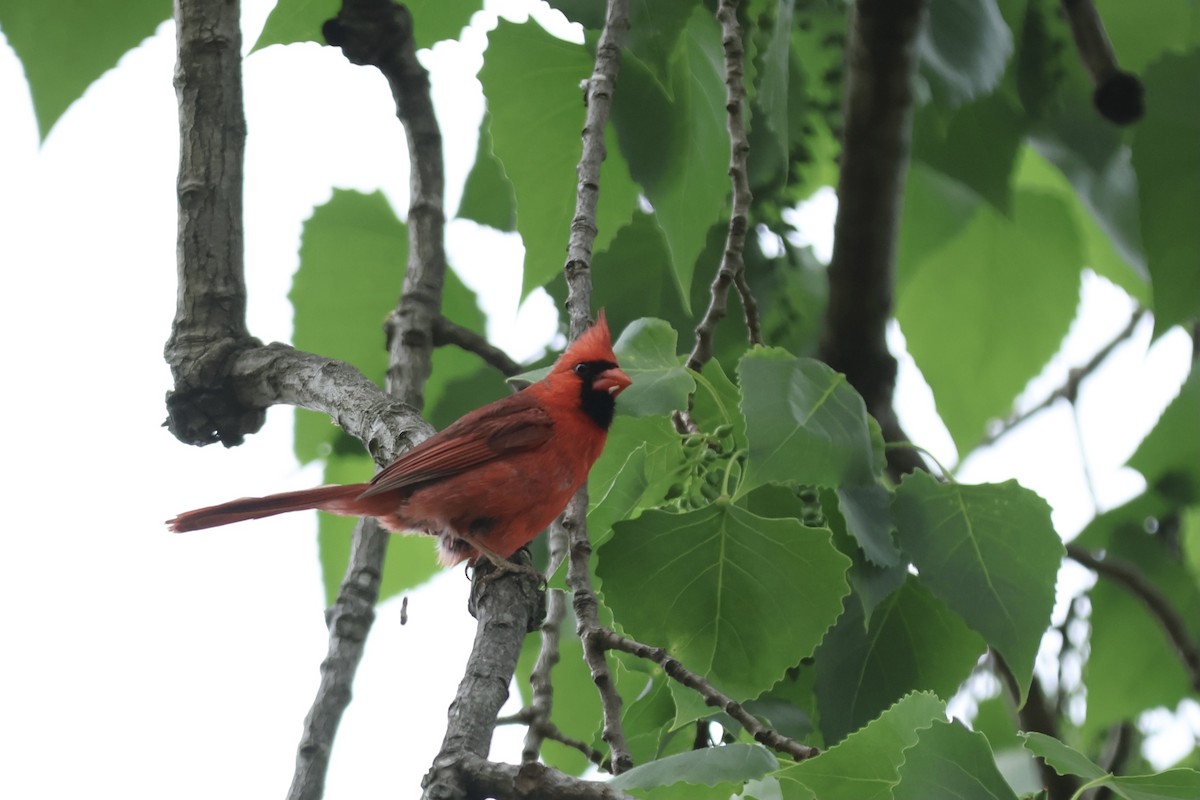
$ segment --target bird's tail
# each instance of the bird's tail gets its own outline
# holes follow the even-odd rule
[[[362,514],[363,510],[357,498],[368,488],[369,484],[334,485],[261,497],[244,498],[182,513],[167,522],[168,527],[175,533],[215,527],[250,519],[256,519],[299,510],[318,509],[337,514],[355,515]]]

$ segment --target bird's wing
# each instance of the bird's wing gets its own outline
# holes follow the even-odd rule
[[[359,496],[366,497],[459,473],[503,456],[536,448],[552,437],[553,422],[549,414],[524,392],[505,398],[468,414],[398,459],[374,477],[370,487]]]

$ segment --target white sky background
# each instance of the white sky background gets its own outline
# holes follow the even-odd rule
[[[129,798],[281,797],[290,779],[303,718],[313,697],[327,642],[313,518],[294,515],[185,536],[167,535],[162,521],[185,509],[239,496],[301,488],[320,482],[319,470],[298,468],[292,456],[290,410],[273,408],[263,431],[232,450],[186,448],[160,427],[171,376],[161,357],[175,303],[175,184],[177,149],[173,25],[169,23],[94,85],[63,117],[40,148],[22,68],[9,48],[0,48],[0,324],[7,378],[0,402],[7,425],[4,493],[8,520],[0,544],[0,601],[7,615],[0,700],[0,796],[34,799],[119,795]],[[407,207],[407,156],[388,90],[375,71],[348,65],[336,49],[302,45],[256,52],[245,64],[247,118],[246,247],[250,331],[265,341],[290,339],[291,311],[287,298],[303,220],[338,187],[384,191],[402,214]],[[463,572],[452,569],[410,596],[408,625],[400,627],[398,602],[382,605],[333,755],[327,798],[412,797],[441,741],[444,720],[474,634]],[[1137,493],[1141,478],[1120,466],[1178,388],[1191,350],[1186,336],[1175,330],[1150,347],[1148,324],[1083,386],[1080,415],[1099,497],[1107,508]],[[1060,532],[1075,533],[1093,513],[1066,404],[1040,416],[963,466],[964,481],[1018,479],[1050,500]],[[483,298],[493,339],[519,359],[537,353],[553,332],[554,309],[547,297],[535,297],[518,311],[520,240],[454,221],[446,234],[451,261],[469,285],[489,287]],[[478,29],[462,44],[445,42],[426,54],[445,141],[448,207],[453,212],[472,159],[483,102],[475,75],[484,38]],[[1027,393],[1034,403],[1124,326],[1132,306],[1123,293],[1097,279],[1085,284],[1083,314],[1057,363]],[[910,360],[901,371],[899,406],[912,437],[952,464],[954,452]],[[246,2],[246,46],[255,40],[271,2]],[[494,756],[515,760],[521,733],[513,728],[499,734]],[[818,243],[829,242],[831,213],[816,207],[808,234]],[[1191,745],[1191,736],[1176,728],[1163,746]]]

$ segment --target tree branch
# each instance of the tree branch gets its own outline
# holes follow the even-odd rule
[[[1144,114],[1144,86],[1135,74],[1121,70],[1116,55],[1097,10],[1092,0],[1062,0],[1061,4],[1068,21],[1080,59],[1094,86],[1093,102],[1100,114],[1114,124],[1127,125],[1141,119]]]
[[[608,0],[605,23],[597,43],[594,70],[587,82],[585,95],[586,111],[582,136],[582,153],[577,169],[578,178],[575,211],[572,223],[564,272],[568,290],[566,304],[572,340],[586,330],[591,321],[591,274],[592,248],[597,231],[596,212],[600,188],[600,167],[607,155],[604,137],[620,66],[621,49],[629,29],[628,0]]]
[[[530,675],[531,699],[529,707],[529,726],[523,746],[522,762],[536,761],[539,757],[543,739],[550,723],[554,689],[551,677],[552,670],[560,659],[559,649],[561,626],[565,617],[566,607],[563,593],[558,590],[550,590],[547,600],[547,615],[541,627],[542,641],[538,656]]]
[[[240,4],[234,0],[180,0],[174,5],[177,30],[177,59],[175,75],[180,131],[180,162],[177,183],[178,217],[177,250],[178,287],[176,313],[164,354],[176,384],[167,395],[168,429],[186,444],[203,445],[218,441],[234,447],[265,423],[264,408],[239,404],[225,383],[230,360],[260,342],[250,336],[245,323],[246,293],[244,275],[242,191],[245,132],[241,76]]]
[[[799,761],[814,757],[820,753],[818,749],[798,742],[765,725],[743,708],[741,704],[719,691],[703,677],[689,670],[663,648],[650,646],[625,637],[605,628],[601,628],[594,632],[597,644],[607,649],[616,649],[653,662],[662,667],[667,676],[700,694],[707,705],[720,709],[739,722],[743,727],[757,742]]]
[[[501,800],[634,800],[633,796],[624,793],[604,783],[573,778],[537,762],[528,762],[518,766],[490,762],[478,756],[465,755],[453,766],[461,772],[463,781],[469,787],[469,797],[486,797]]]
[[[989,433],[980,444],[985,446],[993,443],[1006,434],[1042,411],[1050,407],[1061,398],[1074,404],[1083,381],[1094,373],[1108,358],[1117,347],[1132,336],[1138,324],[1146,313],[1145,309],[1138,309],[1132,315],[1128,324],[1082,366],[1069,370],[1066,381],[1036,405],[1007,419],[995,430]]]
[[[1131,563],[1113,557],[1099,558],[1078,545],[1067,544],[1067,555],[1077,562],[1121,586],[1138,598],[1157,621],[1178,653],[1187,672],[1193,690],[1200,692],[1200,645],[1191,636],[1184,618],[1173,606],[1168,598],[1155,586]]]
[[[726,314],[728,293],[731,285],[736,285],[741,298],[750,344],[763,344],[756,303],[744,278],[745,267],[743,257],[745,239],[749,225],[748,218],[752,196],[747,175],[747,155],[750,149],[742,113],[745,98],[744,77],[744,52],[741,27],[737,19],[738,0],[720,0],[716,16],[721,26],[724,52],[727,122],[730,145],[729,173],[732,186],[732,203],[729,223],[721,262],[710,287],[710,302],[702,319],[695,329],[696,342],[685,366],[699,372],[711,357],[716,327]]]
[[[829,298],[819,350],[820,358],[845,375],[865,400],[868,411],[879,421],[887,442],[908,441],[891,406],[897,365],[886,344],[886,327],[893,314],[894,264],[906,172],[909,160],[919,37],[927,15],[928,0],[861,0],[851,6],[843,147],[833,253],[829,271]],[[896,476],[925,466],[916,452],[906,447],[888,450],[889,470]]]
[[[522,371],[523,367],[501,349],[493,345],[484,337],[439,315],[434,321],[433,334],[433,343],[435,347],[454,345],[465,351],[473,353],[508,378]]]
[[[443,172],[440,132],[430,99],[428,74],[417,60],[412,35],[412,19],[407,9],[388,0],[345,0],[337,18],[326,22],[323,31],[329,44],[340,47],[353,64],[376,66],[388,81],[408,140],[410,163],[409,247],[402,295],[389,322],[387,392],[417,409],[423,405],[423,387],[430,373],[434,320],[439,318],[445,267],[444,247]],[[328,656],[322,663],[321,683],[306,720],[288,799],[313,800],[322,796],[329,754],[373,619],[389,534],[372,522],[362,521],[355,528],[349,563],[335,604],[327,614],[330,631]]]

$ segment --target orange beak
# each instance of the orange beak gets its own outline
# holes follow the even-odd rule
[[[618,367],[613,367],[597,375],[593,381],[592,385],[594,389],[607,392],[614,397],[626,388],[632,384],[632,379],[622,370]]]

